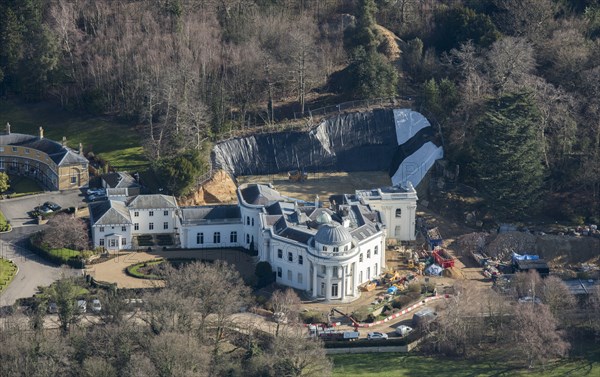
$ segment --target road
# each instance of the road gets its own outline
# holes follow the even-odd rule
[[[52,201],[64,207],[79,206],[84,205],[82,193],[76,189],[75,191],[52,192],[12,199],[5,199],[0,202],[0,208],[13,227],[11,232],[0,234],[0,257],[13,260],[19,269],[17,275],[5,291],[0,296],[0,307],[14,304],[17,299],[31,296],[36,293],[38,286],[46,286],[63,276],[71,276],[81,274],[81,270],[74,270],[70,268],[57,266],[45,260],[26,249],[28,236],[44,228],[27,216],[27,212],[47,201]]]

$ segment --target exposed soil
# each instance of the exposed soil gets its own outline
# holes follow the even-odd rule
[[[291,182],[288,178],[287,173],[255,176],[241,176],[237,178],[238,184],[247,183],[272,183],[275,189],[279,191],[282,195],[301,200],[311,201],[315,201],[315,195],[319,195],[321,202],[325,203],[330,195],[345,193],[353,193],[358,189],[367,189],[391,186],[391,181],[387,172],[373,171],[365,172],[335,172],[309,173],[307,180],[302,182]]]
[[[222,170],[217,170],[213,175],[211,179],[204,183],[195,192],[188,196],[179,199],[179,204],[182,206],[188,206],[212,204],[216,204],[237,203],[237,198],[236,191],[237,187],[229,174]]]

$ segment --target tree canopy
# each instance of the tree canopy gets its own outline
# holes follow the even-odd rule
[[[524,215],[535,209],[541,192],[544,176],[544,169],[541,159],[541,150],[539,141],[536,137],[536,127],[539,117],[537,109],[530,94],[526,93],[514,93],[492,99],[487,102],[484,115],[478,123],[476,141],[474,145],[474,163],[478,185],[486,195],[493,206],[504,214]]]

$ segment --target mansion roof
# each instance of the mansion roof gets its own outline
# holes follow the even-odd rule
[[[87,159],[76,152],[58,142],[49,139],[31,135],[16,133],[0,134],[0,145],[7,146],[17,146],[37,150],[46,154],[50,157],[55,164],[62,166],[88,163]]]

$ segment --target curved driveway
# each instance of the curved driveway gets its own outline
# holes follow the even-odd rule
[[[17,275],[8,287],[0,296],[0,307],[14,304],[17,299],[31,296],[36,293],[38,286],[46,286],[63,276],[79,275],[82,271],[55,265],[34,254],[26,248],[28,237],[33,233],[44,228],[28,217],[27,212],[47,201],[52,201],[64,207],[79,206],[84,205],[83,196],[79,190],[74,191],[54,192],[12,199],[5,199],[0,201],[0,209],[13,227],[13,231],[0,234],[0,257],[13,260],[19,269]]]

